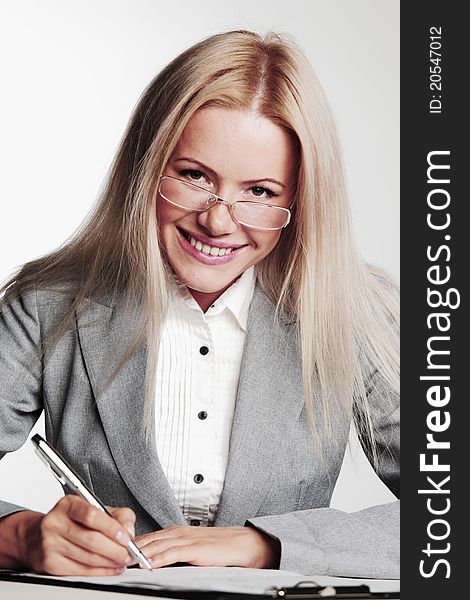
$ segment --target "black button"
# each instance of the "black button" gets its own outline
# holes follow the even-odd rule
[[[194,479],[195,483],[199,484],[203,482],[204,478],[203,475],[198,473],[198,474],[195,475],[193,479]]]
[[[193,519],[190,521],[190,525],[193,526],[200,526],[201,522],[199,521],[201,520]]]
[[[201,346],[199,350],[201,355],[207,355],[209,351],[209,348],[206,346]]]
[[[198,418],[201,420],[205,420],[207,417],[208,416],[206,411],[200,411],[198,414]]]

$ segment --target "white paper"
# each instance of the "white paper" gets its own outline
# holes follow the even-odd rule
[[[272,586],[281,587],[291,587],[302,581],[307,581],[314,585],[322,586],[359,585],[368,585],[371,592],[394,592],[399,591],[399,580],[383,580],[357,579],[322,576],[308,576],[287,571],[260,569],[253,569],[238,567],[205,567],[185,566],[183,567],[168,567],[146,571],[142,569],[128,569],[123,575],[107,577],[72,577],[52,578],[70,581],[91,583],[103,585],[117,585],[125,587],[141,587],[159,589],[202,591],[214,591],[259,594],[267,593]]]

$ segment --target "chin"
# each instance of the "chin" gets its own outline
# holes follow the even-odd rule
[[[219,282],[215,284],[212,284],[194,281],[188,280],[184,280],[182,281],[189,289],[203,293],[211,294],[216,293],[227,288],[232,284],[232,280],[225,282]]]
[[[213,278],[209,277],[199,278],[194,276],[194,273],[180,273],[176,272],[176,275],[179,281],[188,287],[189,289],[203,293],[211,294],[216,293],[229,287],[239,276],[239,274],[235,274],[231,277],[226,277],[222,278],[214,276]]]

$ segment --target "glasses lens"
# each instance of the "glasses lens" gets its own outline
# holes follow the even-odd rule
[[[161,180],[159,190],[162,197],[173,204],[182,208],[192,211],[205,211],[217,201],[210,192],[180,180],[166,177]],[[289,217],[289,212],[280,207],[270,206],[255,202],[243,201],[239,201],[232,206],[233,214],[236,220],[242,224],[256,228],[267,229],[279,229],[283,227],[288,223]]]
[[[242,223],[250,226],[268,229],[279,229],[285,226],[288,220],[289,213],[285,210],[279,207],[271,206],[267,206],[260,203],[250,202],[241,202],[236,203],[234,207],[234,215],[237,220]]]
[[[170,202],[188,210],[199,211],[206,210],[211,203],[213,196],[206,191],[198,188],[179,180],[169,178],[165,178],[161,181],[159,190],[161,195]]]

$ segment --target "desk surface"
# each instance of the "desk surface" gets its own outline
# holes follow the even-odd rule
[[[64,596],[69,600],[135,600],[140,598],[134,594],[130,594],[117,592],[75,588],[45,585],[32,584],[19,582],[9,582],[0,580],[0,598],[7,600],[64,600]],[[151,596],[154,598],[163,598],[159,596]],[[149,596],[139,596],[146,599]]]

